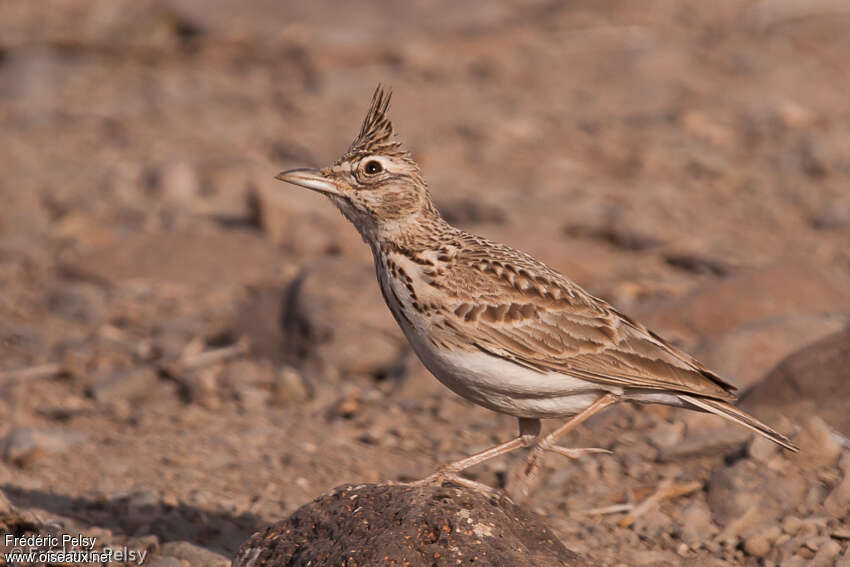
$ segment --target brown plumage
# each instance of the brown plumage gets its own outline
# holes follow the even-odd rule
[[[536,445],[527,467],[530,474],[539,467],[540,451],[551,450],[575,456],[575,451],[553,445],[557,437],[601,409],[620,400],[661,403],[714,413],[757,432],[793,451],[797,449],[786,437],[729,404],[735,398],[734,387],[679,349],[529,255],[452,227],[437,213],[417,165],[396,139],[387,114],[390,97],[379,85],[357,138],[340,160],[325,170],[294,170],[280,174],[280,179],[325,193],[355,226],[373,251],[379,283],[388,306],[420,358],[437,378],[464,397],[491,409],[519,417],[522,434],[516,439],[448,466],[442,471],[452,473],[520,446]],[[560,429],[546,437],[539,437],[539,418],[576,416]]]

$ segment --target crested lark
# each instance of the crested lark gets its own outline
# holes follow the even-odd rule
[[[378,86],[359,134],[349,149],[334,165],[321,170],[297,169],[280,173],[277,179],[324,193],[356,227],[371,249],[382,294],[393,315],[424,365],[444,384],[463,397],[492,410],[518,417],[520,435],[512,440],[442,467],[430,480],[450,477],[463,484],[478,485],[456,474],[466,468],[521,447],[535,447],[511,482],[526,494],[547,450],[572,457],[602,449],[571,449],[555,444],[561,436],[604,408],[620,401],[657,403],[714,413],[754,431],[791,450],[798,450],[789,439],[731,405],[735,388],[685,353],[534,258],[517,250],[456,229],[441,218],[432,201],[417,164],[395,138],[387,113],[391,95]],[[541,435],[541,418],[571,418],[548,435]]]

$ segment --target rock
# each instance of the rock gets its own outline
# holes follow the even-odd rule
[[[744,549],[746,553],[754,557],[764,557],[769,553],[772,548],[774,543],[781,533],[780,527],[772,526],[771,527],[760,531],[746,538],[744,545]]]
[[[252,353],[276,361],[282,360],[285,352],[285,344],[282,315],[284,311],[286,294],[284,287],[277,285],[260,285],[250,287],[247,291],[245,299],[241,302],[236,310],[235,333],[240,336],[246,336],[250,342]]]
[[[747,430],[722,421],[718,417],[701,414],[686,414],[683,421],[688,424],[688,431],[693,431],[683,436],[681,441],[673,445],[660,448],[658,459],[665,462],[711,455],[724,455],[734,451],[750,439],[753,435]],[[707,418],[711,419],[711,424],[700,426]]]
[[[276,380],[273,385],[272,396],[273,402],[278,405],[292,405],[305,401],[310,398],[310,393],[303,377],[296,369],[287,365],[283,365],[277,373]]]
[[[798,474],[782,474],[754,461],[743,459],[728,467],[716,469],[710,477],[707,499],[714,519],[719,525],[727,527],[748,513],[753,513],[751,524],[739,530],[742,535],[748,535],[754,532],[750,529],[775,523],[782,514],[792,510],[803,500],[808,487],[804,478]]]
[[[247,231],[219,230],[202,233],[171,233],[137,234],[108,245],[97,248],[61,265],[61,272],[69,276],[93,281],[117,284],[126,280],[139,279],[193,286],[208,286],[212,284],[250,284],[279,278],[281,270],[286,267],[278,250],[259,236]]]
[[[749,537],[745,540],[743,548],[747,554],[758,558],[766,556],[771,549],[772,545],[770,541],[763,535],[760,533]]]
[[[2,444],[4,460],[20,465],[24,465],[48,453],[62,453],[72,446],[85,440],[86,436],[82,433],[58,429],[17,428],[12,430],[3,440]]]
[[[187,563],[189,567],[230,567],[230,560],[224,556],[186,541],[173,541],[163,544],[159,552],[163,557],[173,557]]]
[[[83,324],[96,325],[105,318],[106,310],[103,289],[86,282],[73,282],[61,286],[51,292],[48,298],[48,306],[51,313],[71,321]]]
[[[333,565],[407,565],[411,567],[468,564],[511,566],[554,566],[589,565],[584,559],[567,549],[536,515],[515,505],[505,497],[487,497],[473,490],[451,486],[430,486],[410,487],[388,484],[362,484],[343,486],[300,508],[289,518],[256,533],[242,545],[233,562],[234,567]]]
[[[681,525],[681,538],[686,544],[693,544],[703,542],[717,531],[716,526],[712,523],[711,512],[707,504],[700,499],[694,501],[686,506],[679,519],[679,525]]]
[[[832,427],[845,436],[850,436],[850,414],[847,410],[847,401],[850,397],[850,382],[847,378],[850,365],[850,328],[822,339],[788,357],[757,385],[743,395],[739,405],[745,410],[768,422],[776,422],[783,414],[793,421],[801,422],[813,414],[818,415]],[[801,450],[806,451],[805,445]]]
[[[749,445],[748,450],[749,457],[755,461],[763,463],[768,463],[780,453],[780,447],[775,443],[761,435],[754,435]]]
[[[266,389],[250,385],[242,385],[236,389],[237,399],[241,408],[248,412],[257,411],[265,407],[269,403],[270,395]]]
[[[146,396],[155,388],[158,381],[158,375],[152,368],[145,366],[115,371],[92,386],[91,395],[100,404],[111,404],[136,401]]]
[[[286,307],[283,318],[289,357],[293,360],[311,360],[338,368],[345,373],[379,376],[389,371],[395,364],[402,352],[409,347],[383,300],[372,268],[347,259],[338,257],[319,260],[300,274],[289,287]]]
[[[811,216],[809,220],[810,224],[815,228],[821,230],[839,229],[850,225],[850,206],[846,205],[837,205],[833,203],[825,207],[819,212]]]
[[[843,472],[843,479],[830,493],[824,502],[824,508],[832,515],[837,518],[841,518],[850,512],[850,454],[846,454],[842,459],[841,463]]]
[[[151,187],[162,192],[163,197],[170,202],[177,203],[189,204],[199,196],[200,182],[195,168],[186,161],[177,161],[165,165],[157,169],[152,169],[146,176]]]
[[[708,341],[694,353],[697,359],[744,391],[763,378],[786,357],[796,351],[844,328],[847,324],[847,318],[842,316],[813,314],[796,314],[747,324],[722,335],[715,340]]]
[[[640,305],[633,313],[634,318],[643,322],[662,335],[716,337],[749,324],[794,315],[829,313],[845,313],[850,311],[850,296],[840,284],[812,267],[798,263],[785,263],[719,280],[673,302]]]
[[[841,551],[841,545],[837,542],[833,540],[828,540],[821,545],[812,559],[810,563],[810,567],[827,567],[833,564],[833,560]]]
[[[12,510],[12,506],[5,494],[0,490],[0,518],[11,514]]]
[[[792,556],[783,560],[779,567],[804,567],[808,564],[806,559],[797,555]]]
[[[799,531],[803,524],[802,519],[792,515],[784,517],[782,527],[785,533],[793,536]]]
[[[798,441],[799,446],[804,448],[805,458],[801,460],[803,465],[813,468],[825,467],[834,463],[841,453],[842,446],[838,436],[819,416],[813,416],[804,422],[804,427]]]

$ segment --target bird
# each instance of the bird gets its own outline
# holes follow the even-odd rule
[[[596,413],[619,402],[654,403],[716,414],[765,437],[791,451],[799,451],[790,439],[733,405],[736,388],[677,347],[531,255],[452,226],[440,214],[425,183],[421,169],[396,136],[388,114],[392,92],[378,84],[358,135],[345,153],[333,164],[322,169],[300,168],[281,172],[276,179],[324,194],[355,227],[372,252],[378,283],[387,306],[422,363],[439,381],[462,397],[488,409],[518,418],[518,435],[510,440],[440,467],[423,482],[453,481],[476,488],[489,488],[460,474],[465,469],[517,449],[531,448],[526,459],[511,477],[509,489],[526,496],[540,471],[545,453],[554,452],[572,458],[609,451],[598,448],[568,448],[557,441]],[[546,435],[542,433],[541,419],[568,419]]]

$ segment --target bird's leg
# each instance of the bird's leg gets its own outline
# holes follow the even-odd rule
[[[517,449],[530,446],[540,439],[541,423],[539,419],[525,418],[519,418],[519,434],[516,438],[440,467],[436,472],[421,480],[410,484],[414,485],[440,483],[444,480],[450,480],[469,487],[481,490],[492,491],[492,487],[458,476],[460,472],[468,468]]]
[[[557,440],[595,414],[619,401],[619,395],[607,393],[562,425],[538,441],[524,463],[514,471],[509,480],[507,488],[510,494],[520,497],[527,497],[534,482],[538,475],[543,463],[543,456],[546,451],[552,451],[572,458],[576,458],[585,454],[609,452],[605,449],[593,448],[582,448],[576,449],[563,447],[556,445]]]

